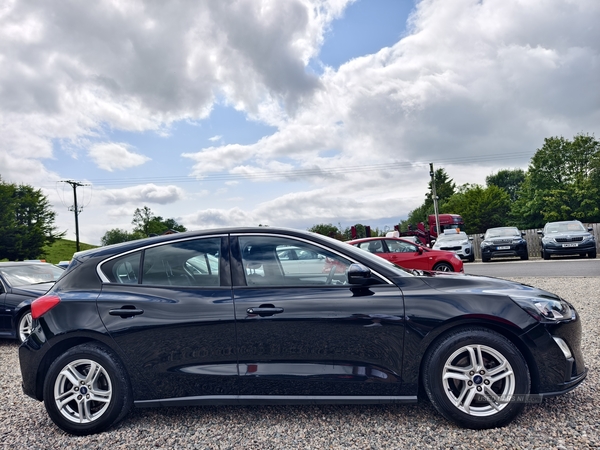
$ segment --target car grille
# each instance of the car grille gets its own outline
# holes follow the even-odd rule
[[[461,246],[455,246],[451,247],[445,246],[447,247],[440,247],[440,250],[453,251],[460,250],[461,248]]]
[[[577,236],[575,237],[559,237],[555,238],[555,241],[558,242],[579,242],[583,240],[583,237],[581,236]]]
[[[494,245],[509,244],[511,244],[513,240],[513,238],[509,238],[511,239],[496,239],[493,241]]]

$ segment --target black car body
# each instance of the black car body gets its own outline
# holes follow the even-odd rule
[[[64,270],[48,263],[38,262],[0,262],[0,337],[18,339],[20,343],[29,335],[31,328],[31,322],[30,306],[32,301],[46,292],[58,278]]]
[[[585,228],[581,222],[574,220],[570,221],[550,222],[545,225],[543,231],[537,231],[542,237],[542,247],[541,254],[542,258],[546,260],[550,259],[551,255],[574,255],[585,256],[586,254],[591,258],[596,258],[597,253],[595,236],[591,233],[592,227]]]
[[[465,427],[486,428],[505,425],[519,413],[525,401],[566,393],[582,382],[587,373],[580,348],[581,322],[573,307],[552,293],[499,279],[440,273],[406,271],[381,258],[329,238],[302,231],[262,227],[213,230],[156,237],[78,253],[51,291],[33,303],[34,331],[19,350],[24,393],[44,403],[51,418],[60,428],[77,435],[101,431],[122,419],[132,404],[139,407],[210,404],[347,403],[415,402],[422,389],[443,416]],[[314,253],[311,272],[282,264],[279,258],[293,248]]]
[[[523,260],[528,260],[528,251],[527,242],[523,237],[525,233],[520,231],[515,227],[498,227],[488,229],[485,234],[480,237],[483,239],[481,246],[482,261],[487,262],[496,257],[518,256]]]

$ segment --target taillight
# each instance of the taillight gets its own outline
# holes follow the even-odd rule
[[[45,295],[34,300],[31,305],[31,313],[33,319],[37,319],[46,313],[54,307],[60,302],[60,297],[53,295]]]

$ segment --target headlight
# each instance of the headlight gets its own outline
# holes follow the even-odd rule
[[[575,311],[567,302],[561,299],[557,299],[541,297],[511,297],[514,301],[538,321],[543,322],[556,322],[572,320],[576,318]]]
[[[488,241],[486,241],[484,240],[481,244],[482,247],[486,247],[492,245],[492,243]]]
[[[515,239],[511,242],[514,244],[518,244],[523,242],[523,240],[521,239]]]
[[[468,244],[468,240],[463,240],[465,241],[461,241],[460,244],[462,246],[466,245]]]

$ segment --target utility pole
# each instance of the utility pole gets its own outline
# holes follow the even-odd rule
[[[73,190],[74,200],[74,205],[68,209],[73,211],[75,216],[75,222],[76,244],[76,251],[79,252],[80,250],[79,231],[78,216],[81,211],[78,206],[77,199],[77,193],[76,191],[77,187],[87,186],[86,185],[76,181],[72,180],[61,181],[72,186]]]
[[[436,232],[439,237],[440,234],[439,214],[438,209],[438,198],[436,193],[435,178],[435,173],[433,167],[433,163],[430,163],[430,171],[432,190],[432,197],[434,205],[434,209],[436,225]]]

